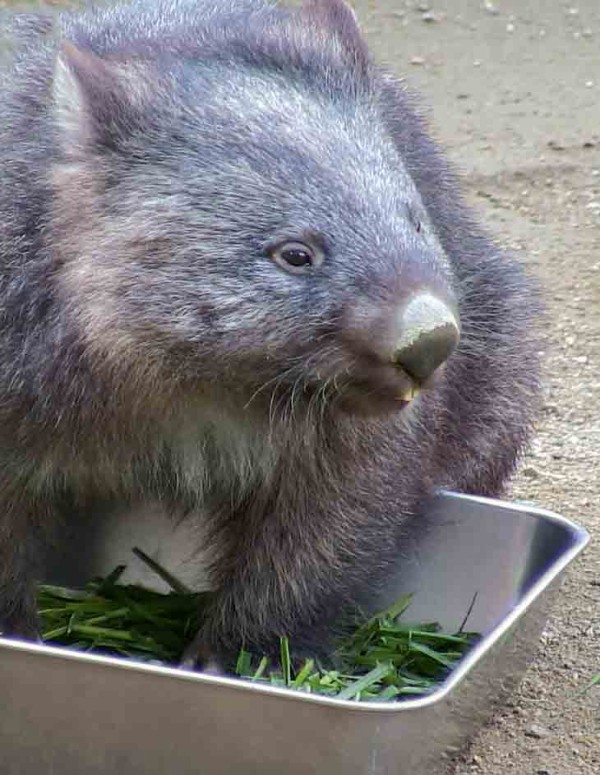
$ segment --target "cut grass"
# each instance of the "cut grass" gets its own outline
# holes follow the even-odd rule
[[[478,635],[461,631],[450,634],[442,632],[436,623],[409,624],[399,620],[410,604],[410,596],[405,596],[391,607],[357,625],[351,633],[341,641],[327,664],[315,657],[298,661],[292,657],[288,638],[281,635],[279,660],[241,649],[232,675],[257,683],[274,685],[346,700],[384,701],[429,694],[443,681],[477,639]],[[42,584],[38,590],[38,604],[44,642],[155,663],[177,665],[185,649],[201,622],[203,606],[211,593],[193,593],[137,548],[135,554],[171,586],[172,591],[166,594],[158,593],[139,586],[119,584],[125,566],[120,566],[105,578],[91,580],[82,591]]]

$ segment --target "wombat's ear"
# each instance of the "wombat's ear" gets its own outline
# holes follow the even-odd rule
[[[123,134],[135,124],[134,118],[140,106],[135,104],[132,94],[141,102],[141,89],[131,88],[132,73],[122,65],[104,60],[88,50],[83,50],[68,42],[62,42],[55,65],[52,94],[54,114],[63,149],[67,152],[74,152],[90,145],[113,146]]]
[[[368,66],[369,57],[366,43],[361,34],[355,12],[344,0],[304,0],[302,8],[305,15],[316,22],[322,28],[328,29],[335,34],[338,39],[344,46],[347,52],[350,53],[355,63]]]
[[[304,0],[304,8],[310,13],[319,14],[327,17],[335,23],[357,27],[357,17],[354,11],[348,3],[343,0]]]

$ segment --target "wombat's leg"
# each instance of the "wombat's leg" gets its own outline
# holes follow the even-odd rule
[[[217,560],[214,565],[213,596],[204,614],[203,625],[184,655],[184,664],[226,663],[235,659],[240,647],[277,656],[279,649],[279,635],[288,635],[294,652],[299,655],[321,649],[326,645],[336,618],[352,599],[353,589],[368,583],[362,571],[370,566],[366,560],[373,542],[372,531],[363,531],[361,524],[367,517],[367,510],[358,509],[355,503],[343,502],[338,490],[336,498],[327,496],[318,486],[311,490],[297,479],[283,484],[270,503],[268,498],[260,497],[246,508],[223,519]],[[379,535],[386,533],[382,525]]]
[[[3,500],[0,504],[0,633],[6,637],[14,636],[35,639],[39,635],[36,599],[36,583],[40,567],[41,545],[39,523],[42,513],[37,513],[29,506],[25,508],[16,507],[14,502]]]
[[[212,603],[203,613],[203,623],[198,632],[185,651],[181,663],[183,667],[199,666],[206,671],[218,674],[234,663],[240,648],[278,657],[278,635],[288,635],[294,647],[298,645],[298,637],[294,637],[300,623],[310,624],[310,611],[311,605],[310,580],[301,580],[285,574],[285,562],[275,555],[269,563],[250,563],[251,557],[241,559],[240,564],[246,566],[231,574],[219,589],[215,589]],[[303,596],[296,587],[306,585]]]

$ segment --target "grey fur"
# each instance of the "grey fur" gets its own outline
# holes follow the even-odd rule
[[[200,508],[208,514],[215,602],[196,644],[198,652],[235,650],[242,643],[271,649],[278,633],[287,632],[300,650],[325,642],[332,620],[347,606],[362,602],[380,585],[397,553],[403,522],[437,486],[492,495],[500,493],[530,435],[538,393],[537,345],[530,329],[537,307],[531,285],[513,258],[494,245],[463,204],[458,185],[401,84],[373,64],[351,14],[340,0],[315,0],[296,12],[256,0],[140,2],[21,26],[0,100],[0,619],[6,632],[30,634],[36,630],[31,591],[44,547],[60,535],[60,512],[108,498],[124,502],[157,499],[175,511]],[[394,398],[404,379],[383,362],[398,305],[422,288],[459,306],[462,342],[427,391],[403,409]],[[303,277],[284,272],[264,252],[276,240],[321,240],[324,265]]]

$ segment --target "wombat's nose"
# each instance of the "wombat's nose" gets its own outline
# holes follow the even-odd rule
[[[429,293],[423,293],[412,298],[402,310],[397,318],[400,334],[393,357],[394,363],[399,366],[419,383],[423,383],[451,354],[458,345],[460,332],[457,317],[448,305]]]

